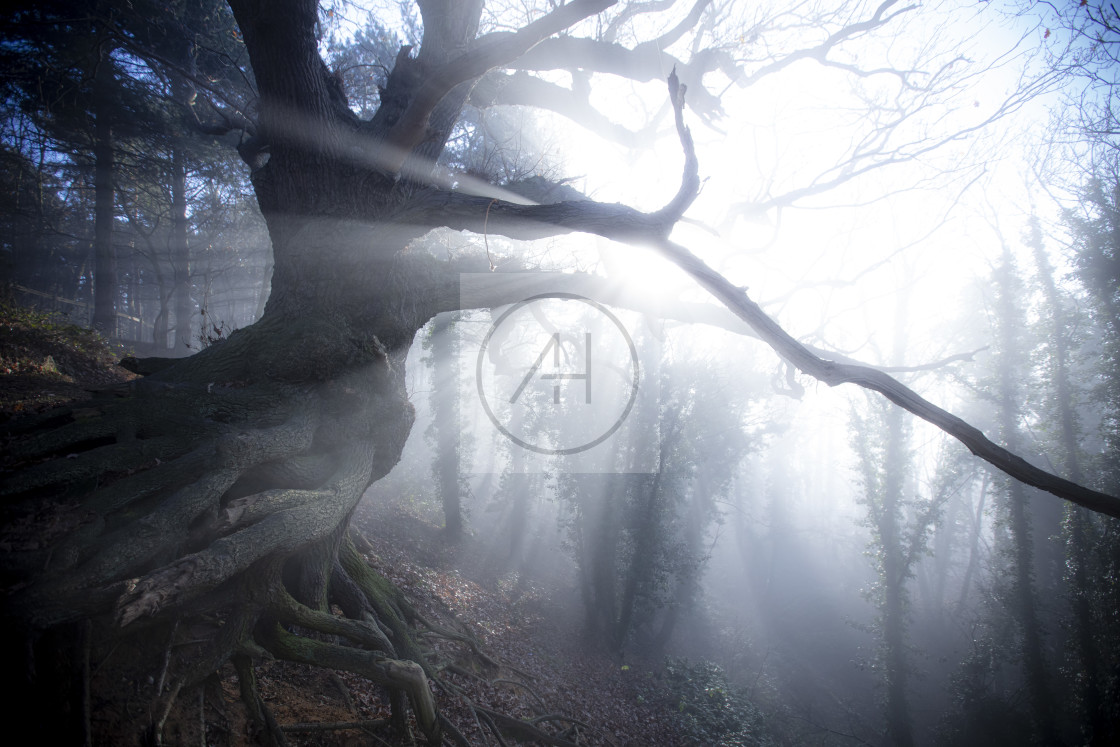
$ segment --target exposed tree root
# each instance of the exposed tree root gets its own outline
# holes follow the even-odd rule
[[[489,681],[490,685],[504,684],[511,685],[517,688],[522,689],[531,695],[537,703],[542,709],[546,707],[544,701],[536,691],[525,683],[515,680],[504,678],[497,678]],[[534,722],[542,719],[538,717]]]
[[[57,692],[71,692],[72,705],[59,707],[78,723],[53,728],[61,743],[90,743],[90,652],[131,652],[118,666],[129,668],[149,716],[137,730],[139,740],[159,745],[170,713],[184,693],[202,685],[228,661],[234,664],[247,714],[259,738],[268,744],[285,745],[285,734],[258,692],[254,663],[274,658],[356,673],[388,690],[394,729],[407,732],[409,710],[427,741],[469,744],[461,729],[439,713],[432,687],[463,699],[479,729],[492,728],[498,740],[530,738],[559,746],[568,742],[531,724],[474,704],[440,673],[457,671],[420,646],[421,637],[455,641],[494,676],[503,668],[471,635],[424,618],[401,590],[372,568],[356,547],[369,545],[348,530],[350,517],[367,486],[387,473],[398,460],[414,416],[403,388],[403,367],[393,363],[377,339],[313,322],[300,322],[275,339],[311,337],[321,359],[310,360],[270,345],[251,346],[274,324],[267,321],[129,387],[128,395],[59,410],[28,425],[9,424],[4,431],[15,447],[5,457],[10,476],[0,488],[4,525],[0,539],[0,580],[9,645],[18,650],[25,641],[37,641],[24,671],[30,685],[23,703],[47,723],[60,703]],[[65,647],[64,667],[43,666],[58,645]],[[74,649],[74,629],[86,631]],[[205,696],[197,718],[205,720]]]
[[[439,744],[440,728],[435,705],[423,667],[412,661],[388,658],[378,653],[320,641],[291,634],[278,625],[270,628],[265,643],[268,650],[279,658],[317,666],[354,672],[372,681],[407,693],[421,730],[430,742]]]
[[[456,744],[462,747],[471,747],[471,743],[462,733],[455,724],[445,717],[441,715],[440,722],[445,734]],[[481,726],[478,727],[481,731]]]

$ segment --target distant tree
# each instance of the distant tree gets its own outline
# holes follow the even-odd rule
[[[10,17],[4,28],[3,48],[8,96],[18,97],[20,107],[36,114],[36,126],[45,131],[53,142],[52,149],[74,156],[86,165],[93,194],[94,326],[109,334],[115,333],[118,281],[113,231],[114,223],[115,137],[123,136],[127,121],[126,111],[143,102],[123,81],[114,52],[118,46],[107,28],[99,23],[86,21],[94,16],[93,2],[77,8],[72,4],[46,3],[24,9],[24,15]]]
[[[173,302],[181,350],[187,351],[196,314],[192,308],[190,272],[188,182],[194,175],[228,179],[234,172],[202,164],[230,159],[230,152],[216,150],[212,134],[216,108],[203,106],[207,94],[221,84],[227,96],[244,90],[243,74],[232,61],[233,20],[223,3],[161,5],[159,13],[142,3],[115,10],[102,3],[38,3],[15,12],[4,26],[3,52],[8,60],[5,81],[14,108],[10,116],[25,116],[43,139],[42,149],[51,154],[38,167],[90,190],[94,255],[94,325],[115,333],[117,310],[142,313],[138,301],[145,275],[129,249],[138,242],[147,261],[160,263],[154,269],[161,301],[154,323],[162,343]]]
[[[69,298],[74,298],[81,259],[85,254],[63,235],[74,205],[66,199],[42,166],[47,154],[37,133],[29,132],[23,117],[14,116],[5,119],[13,131],[4,138],[5,146],[0,153],[0,167],[3,181],[8,187],[0,198],[0,234],[3,238],[1,261],[8,281],[22,284],[51,293],[61,293]]]
[[[1022,662],[1024,681],[1034,727],[1044,744],[1059,744],[1060,740],[1052,692],[1053,684],[1045,652],[1047,648],[1036,584],[1036,561],[1032,523],[1032,493],[1020,483],[1008,480],[1003,487],[999,510],[1007,533],[1005,552],[1010,579],[1007,591],[1007,608],[1018,627],[1018,652]],[[1009,248],[1005,243],[1000,263],[994,271],[993,284],[996,351],[993,393],[1002,439],[1018,450],[1024,447],[1022,433],[1023,409],[1022,382],[1027,370],[1024,353],[1029,347],[1020,338],[1023,329],[1022,284]]]
[[[911,612],[909,587],[916,565],[928,547],[931,532],[950,493],[951,486],[941,481],[938,494],[921,497],[914,486],[913,455],[909,430],[900,410],[880,400],[868,402],[870,412],[865,417],[853,412],[852,420],[853,440],[858,460],[862,495],[859,500],[866,510],[865,524],[871,530],[870,555],[875,561],[878,579],[871,595],[878,611],[878,631],[881,636],[881,660],[885,691],[886,735],[891,744],[910,745],[915,743],[909,697],[909,683],[912,667],[907,638]],[[907,343],[908,299],[901,294],[896,303],[891,358],[891,365],[903,366]]]
[[[441,314],[434,319],[430,332],[431,363],[433,370],[433,386],[431,396],[433,420],[429,430],[435,444],[432,469],[444,514],[444,529],[449,539],[456,542],[463,534],[462,496],[464,489],[460,464],[460,422],[458,409],[459,387],[454,321],[451,314]]]
[[[1111,456],[1120,445],[1120,375],[1120,321],[1116,315],[1120,299],[1120,214],[1116,200],[1120,192],[1114,172],[1106,171],[1102,179],[1091,181],[1082,194],[1081,204],[1064,215],[1072,243],[1068,250],[1074,276],[1085,295],[1077,300],[1078,315],[1052,280],[1039,222],[1032,222],[1028,235],[1048,309],[1043,318],[1051,324],[1046,371],[1052,394],[1051,418],[1057,419],[1056,438],[1068,475],[1111,489],[1120,484],[1120,470]],[[1072,648],[1082,734],[1086,739],[1108,741],[1120,733],[1120,665],[1116,655],[1120,642],[1120,624],[1113,613],[1120,605],[1120,596],[1114,585],[1097,583],[1097,579],[1114,577],[1120,570],[1120,529],[1115,518],[1094,516],[1069,508],[1062,526],[1067,545],[1066,574],[1072,605]],[[1074,383],[1074,369],[1089,368],[1091,387],[1080,392]],[[1083,434],[1084,422],[1098,424],[1094,432]]]
[[[579,572],[588,636],[611,649],[620,651],[629,644],[660,651],[673,633],[682,612],[689,611],[697,597],[699,574],[705,562],[704,537],[719,516],[715,501],[727,491],[739,463],[757,443],[744,429],[750,394],[728,388],[717,365],[701,361],[662,366],[662,406],[655,431],[652,425],[637,428],[638,433],[658,433],[657,471],[651,474],[561,475],[557,489],[569,515],[568,530]]]
[[[1092,324],[1099,334],[1098,354],[1101,358],[1102,371],[1110,372],[1120,365],[1120,248],[1120,171],[1105,172],[1085,184],[1078,205],[1067,210],[1065,218],[1072,235],[1070,256],[1076,278],[1087,293]],[[1103,405],[1101,431],[1107,449],[1120,448],[1120,416],[1116,408],[1120,401],[1120,384],[1114,376],[1104,375],[1091,396]],[[1120,484],[1120,474],[1116,473],[1117,467],[1110,459],[1095,466],[1105,472],[1102,476],[1109,486]]]

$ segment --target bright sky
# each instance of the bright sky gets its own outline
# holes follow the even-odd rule
[[[889,362],[900,297],[904,299],[908,336],[905,363],[920,363],[983,346],[988,318],[974,283],[988,274],[1001,248],[992,223],[1015,245],[1025,225],[1027,150],[1031,129],[1043,126],[1053,97],[1039,97],[987,127],[930,149],[925,146],[980,124],[1003,104],[1027,70],[1043,32],[1028,20],[1001,16],[993,5],[964,2],[919,7],[872,38],[862,38],[830,54],[831,59],[870,68],[922,70],[909,79],[916,88],[932,84],[937,93],[903,89],[893,73],[859,78],[805,59],[743,90],[712,76],[712,89],[728,86],[722,100],[726,116],[709,128],[691,111],[685,116],[697,143],[703,192],[687,216],[702,225],[681,224],[673,236],[749,292],[797,338],[873,363]],[[655,210],[676,194],[683,160],[670,117],[661,112],[661,138],[655,148],[626,149],[549,115],[542,116],[545,129],[564,155],[563,175],[582,177],[574,184],[599,200]],[[708,300],[675,269],[646,250],[575,236],[557,244],[553,257],[571,256],[571,266],[619,268],[629,284],[658,297]],[[837,394],[805,380],[808,391],[796,417],[821,454],[845,451],[849,399],[863,395],[849,388]],[[662,81],[642,85],[598,75],[592,81],[593,101],[614,120],[637,129],[666,106],[666,86]],[[900,150],[908,157],[783,208],[733,215],[729,207],[847,176],[844,159],[859,149],[873,150],[878,125],[884,153],[851,164],[857,170]],[[692,329],[690,343],[727,347],[727,336]],[[746,340],[763,369],[781,370],[775,356]],[[942,388],[931,398],[953,409],[952,393]],[[913,107],[918,100],[927,106],[895,123],[901,107]],[[958,335],[960,318],[972,319],[974,326]],[[869,113],[868,100],[883,105],[876,116]],[[758,54],[743,38],[742,54]]]
[[[850,348],[880,337],[881,352],[867,351],[870,361],[889,354],[890,329],[880,329],[893,313],[895,289],[905,288],[913,317],[930,328],[954,313],[955,294],[975,276],[986,274],[1000,247],[987,222],[998,218],[1009,241],[1017,239],[1023,223],[1025,131],[1045,122],[1047,97],[979,132],[924,154],[925,144],[984,121],[1006,100],[1028,60],[1028,50],[1017,43],[1029,24],[1021,20],[1017,29],[995,12],[976,14],[975,3],[959,7],[921,8],[872,43],[856,42],[849,46],[864,67],[896,66],[932,70],[967,55],[949,69],[961,73],[950,91],[897,127],[884,149],[900,146],[915,158],[871,172],[839,187],[798,201],[795,207],[729,219],[728,207],[844,175],[844,169],[828,170],[852,152],[854,144],[868,140],[873,124],[859,95],[890,101],[901,94],[895,75],[858,79],[861,90],[853,90],[850,75],[802,60],[744,91],[732,86],[722,99],[727,115],[713,130],[691,115],[685,117],[697,141],[704,192],[688,215],[719,231],[718,237],[697,227],[682,225],[675,236],[765,304],[797,335],[823,330],[824,342]],[[597,198],[655,210],[676,192],[683,159],[667,116],[658,148],[631,152],[569,125],[567,173],[585,176],[586,189]],[[664,84],[635,85],[601,76],[594,81],[601,102],[615,102],[612,119],[633,121],[636,111],[656,112],[666,97]],[[680,286],[679,273],[662,261],[646,257],[626,268],[637,285],[672,295]],[[977,76],[986,63],[994,67]],[[843,51],[831,56],[848,60]]]

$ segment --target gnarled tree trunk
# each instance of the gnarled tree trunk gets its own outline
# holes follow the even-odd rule
[[[21,469],[4,485],[6,552],[1,570],[10,593],[5,600],[6,644],[23,662],[27,685],[16,705],[35,714],[60,741],[89,740],[89,658],[130,642],[138,672],[159,670],[158,651],[142,644],[187,628],[196,632],[162,667],[169,687],[145,688],[155,714],[165,713],[176,694],[233,660],[250,714],[268,742],[285,741],[256,690],[253,659],[268,656],[357,672],[408,697],[418,725],[430,741],[438,742],[443,728],[428,684],[433,671],[412,639],[411,625],[427,625],[398,590],[368,567],[347,536],[350,517],[365,489],[397,463],[415,417],[404,387],[404,361],[416,331],[436,314],[459,306],[458,273],[464,268],[405,248],[436,224],[401,217],[426,189],[419,181],[438,158],[466,96],[465,85],[494,64],[486,49],[455,62],[476,33],[482,3],[424,2],[425,46],[415,58],[402,49],[376,117],[360,124],[317,52],[317,3],[309,0],[276,3],[232,1],[261,93],[259,132],[242,150],[272,241],[275,261],[270,299],[259,322],[110,396],[16,426],[10,464]],[[602,1],[564,6],[502,54],[509,54],[603,7]],[[150,737],[158,742],[162,718],[154,717]],[[157,661],[141,661],[150,649]]]

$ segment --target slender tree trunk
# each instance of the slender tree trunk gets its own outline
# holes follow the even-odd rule
[[[617,618],[618,543],[621,530],[617,503],[622,497],[620,475],[606,475],[601,478],[593,475],[575,477],[579,482],[578,532],[582,540],[580,558],[583,602],[585,609],[585,632],[590,639],[611,641]]]
[[[115,81],[110,45],[102,43],[100,47],[94,79],[94,182],[95,200],[94,223],[95,279],[93,327],[108,336],[116,336],[116,305],[118,297],[118,274],[115,247],[113,243],[113,227],[115,218],[113,121],[115,114],[111,93]]]
[[[705,477],[706,473],[704,467],[700,465],[686,509],[687,513],[684,523],[684,545],[689,555],[697,565],[679,572],[672,596],[657,631],[650,641],[650,654],[654,656],[662,655],[678,624],[682,609],[690,608],[697,596],[699,590],[705,526],[713,508],[712,499],[714,491],[710,483]]]
[[[629,636],[633,622],[634,611],[640,590],[648,583],[649,577],[654,570],[658,545],[662,540],[661,533],[666,497],[662,493],[660,471],[650,482],[630,475],[633,490],[640,494],[633,497],[638,516],[638,525],[633,537],[633,551],[626,569],[625,581],[620,601],[618,617],[612,635],[612,646],[620,651]]]
[[[990,476],[986,471],[982,477],[975,510],[971,518],[971,523],[969,545],[969,556],[957,603],[958,609],[965,609],[973,577],[979,564],[980,539],[982,535],[985,506],[990,480]]]
[[[509,501],[507,529],[509,541],[506,563],[508,568],[518,568],[525,558],[526,541],[528,537],[531,499],[537,489],[531,475],[520,471],[514,471],[509,477]]]
[[[170,348],[169,335],[169,306],[167,296],[161,286],[158,290],[160,296],[157,314],[153,322],[153,344],[161,350],[166,350]]]
[[[1029,496],[1022,483],[1012,480],[1007,485],[1006,500],[1013,580],[1011,595],[1012,612],[1020,628],[1020,651],[1032,715],[1041,740],[1048,745],[1060,744],[1054,713],[1035,589],[1034,548],[1028,504]],[[1015,306],[1016,280],[1010,252],[1005,248],[1002,264],[998,271],[999,297],[998,314],[999,336],[998,404],[1001,433],[1005,446],[1017,454],[1022,445],[1019,429],[1020,411],[1015,360],[1020,354],[1016,332],[1022,323]]]
[[[181,147],[177,143],[172,150],[171,175],[172,214],[171,237],[171,259],[174,277],[175,317],[175,346],[180,350],[191,345],[194,316],[194,305],[191,299],[191,275],[188,233],[185,156]]]
[[[909,440],[903,412],[898,408],[888,407],[882,410],[882,416],[873,420],[870,429],[884,428],[881,458],[875,451],[863,450],[867,510],[873,522],[879,546],[879,574],[882,593],[880,608],[882,631],[882,652],[885,676],[887,737],[892,745],[911,747],[914,743],[907,691],[909,668],[906,646],[906,634],[908,619],[908,591],[906,587],[910,570],[906,555],[905,508],[905,486],[907,477]],[[897,298],[891,357],[895,363],[902,363],[905,358],[907,298],[902,294]],[[865,433],[859,436],[864,443],[875,438],[875,434]]]
[[[933,548],[934,570],[933,588],[929,601],[931,608],[935,610],[939,618],[943,615],[945,606],[945,596],[951,561],[953,557],[954,547],[955,528],[957,524],[957,518],[963,507],[960,503],[958,497],[950,499],[944,516],[935,529]]]
[[[1067,504],[1065,521],[1068,576],[1072,586],[1070,593],[1073,615],[1073,640],[1079,666],[1083,676],[1076,679],[1081,685],[1080,695],[1091,734],[1104,734],[1108,726],[1103,712],[1098,661],[1100,657],[1094,637],[1088,546],[1091,540],[1091,518],[1087,509]],[[1083,481],[1073,397],[1073,387],[1069,373],[1069,348],[1063,303],[1053,278],[1053,272],[1046,254],[1037,218],[1032,218],[1030,240],[1039,278],[1050,314],[1051,374],[1060,429],[1060,441],[1068,479],[1078,482]]]
[[[459,478],[459,427],[457,366],[452,314],[441,314],[434,319],[431,334],[433,369],[433,382],[432,407],[436,446],[434,472],[444,514],[444,530],[449,539],[456,541],[461,537],[463,529]]]
[[[883,625],[886,670],[888,735],[892,744],[901,747],[910,747],[914,743],[907,695],[908,679],[908,666],[906,652],[907,597],[905,587],[908,569],[904,556],[902,529],[902,504],[906,462],[906,441],[902,410],[891,407],[887,413],[887,442],[883,499],[880,508],[879,531],[882,543]]]

